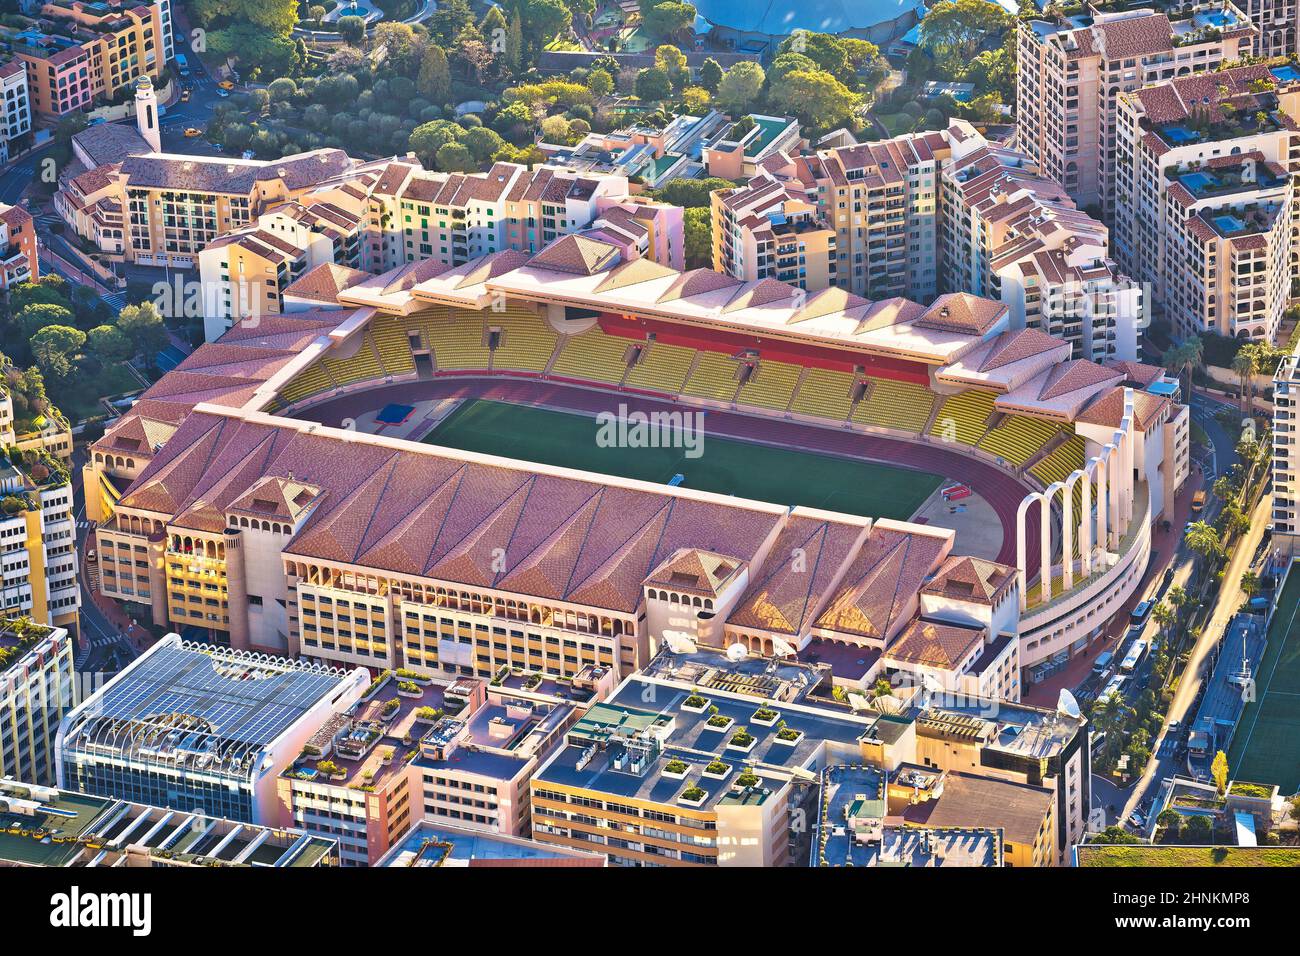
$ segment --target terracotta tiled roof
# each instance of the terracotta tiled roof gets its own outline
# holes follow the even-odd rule
[[[886,657],[899,661],[945,669],[949,669],[959,665],[977,648],[982,645],[983,629],[921,619],[917,619],[910,624],[891,645],[886,652]]]
[[[334,263],[323,263],[307,272],[284,288],[284,295],[315,301],[330,303],[337,303],[339,293],[352,285],[370,278],[366,272]]]
[[[989,560],[968,556],[952,556],[945,561],[933,578],[922,587],[922,592],[951,599],[982,604],[992,604],[1015,584],[1015,569]]]

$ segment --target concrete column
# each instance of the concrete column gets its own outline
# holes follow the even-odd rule
[[[1122,534],[1120,501],[1122,494],[1122,468],[1121,464],[1122,452],[1118,446],[1111,444],[1108,459],[1108,483],[1109,493],[1108,497],[1109,549],[1113,551],[1118,548],[1119,539]]]
[[[1050,601],[1052,593],[1051,556],[1051,514],[1050,507],[1053,493],[1050,488],[1041,498],[1040,543],[1040,575],[1043,603]]]
[[[1026,516],[1036,497],[1034,493],[1025,497],[1018,507],[1016,520],[1017,574],[1019,589],[1019,605],[1022,612],[1027,608],[1027,573],[1026,532]]]
[[[1108,453],[1107,449],[1103,448],[1098,458],[1098,462],[1095,473],[1097,480],[1097,511],[1096,524],[1097,528],[1096,541],[1098,547],[1102,549],[1108,549],[1108,537],[1107,520],[1108,504],[1107,463]]]
[[[1085,576],[1092,574],[1092,478],[1086,470],[1075,472],[1075,476],[1079,481],[1082,495],[1079,499],[1079,573]]]
[[[1073,498],[1073,491],[1074,483],[1067,480],[1062,486],[1062,553],[1063,575],[1063,591],[1071,590],[1074,582],[1073,559],[1074,529]]]
[[[250,646],[248,615],[248,601],[241,531],[237,528],[226,528],[224,538],[230,647],[239,650],[248,650]]]
[[[165,550],[167,538],[165,532],[155,532],[148,537],[150,595],[151,599],[151,620],[154,625],[164,627],[168,626],[168,593]]]

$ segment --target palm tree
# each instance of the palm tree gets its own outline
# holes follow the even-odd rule
[[[1204,343],[1198,336],[1190,336],[1182,343],[1167,350],[1163,357],[1164,364],[1167,369],[1180,377],[1186,372],[1187,380],[1184,392],[1185,399],[1191,395],[1191,370],[1201,364],[1204,352]]]
[[[1247,571],[1242,574],[1240,584],[1242,591],[1246,594],[1247,598],[1252,598],[1257,594],[1260,589],[1260,580],[1258,574],[1252,571]]]
[[[1207,560],[1221,552],[1221,544],[1218,532],[1206,522],[1199,521],[1191,524],[1185,535],[1185,540],[1189,548]]]
[[[1153,618],[1159,627],[1162,637],[1166,636],[1170,627],[1176,621],[1176,615],[1173,609],[1167,604],[1161,603],[1154,608],[1152,612]]]
[[[1237,374],[1241,383],[1241,407],[1244,415],[1249,416],[1253,413],[1253,377],[1259,369],[1259,357],[1257,347],[1248,344],[1241,347],[1233,359],[1231,365],[1233,372]]]
[[[1225,502],[1235,500],[1237,496],[1238,490],[1231,478],[1227,475],[1222,475],[1215,480],[1212,488],[1213,492],[1217,498]]]

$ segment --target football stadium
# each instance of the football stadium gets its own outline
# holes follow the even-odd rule
[[[645,663],[663,640],[746,647],[826,666],[849,688],[886,676],[931,674],[954,689],[1017,700],[1021,686],[1079,654],[1140,581],[1150,554],[1150,529],[1188,475],[1188,417],[1157,367],[1072,359],[1070,344],[1034,329],[1012,329],[1005,305],[966,294],[945,294],[926,306],[900,298],[871,302],[834,288],[810,294],[773,280],[741,281],[706,270],[679,272],[586,236],[566,236],[535,255],[501,251],[452,267],[424,261],[377,276],[324,264],[285,289],[285,313],[245,320],[171,370],[95,443],[84,473],[101,556],[102,590],[155,622],[241,647],[341,664],[489,677],[516,667],[570,680],[592,666],[625,674]]]

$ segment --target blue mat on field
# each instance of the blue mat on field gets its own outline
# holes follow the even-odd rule
[[[410,417],[414,410],[413,406],[401,404],[388,404],[377,414],[377,423],[384,425],[397,425],[403,423]]]

